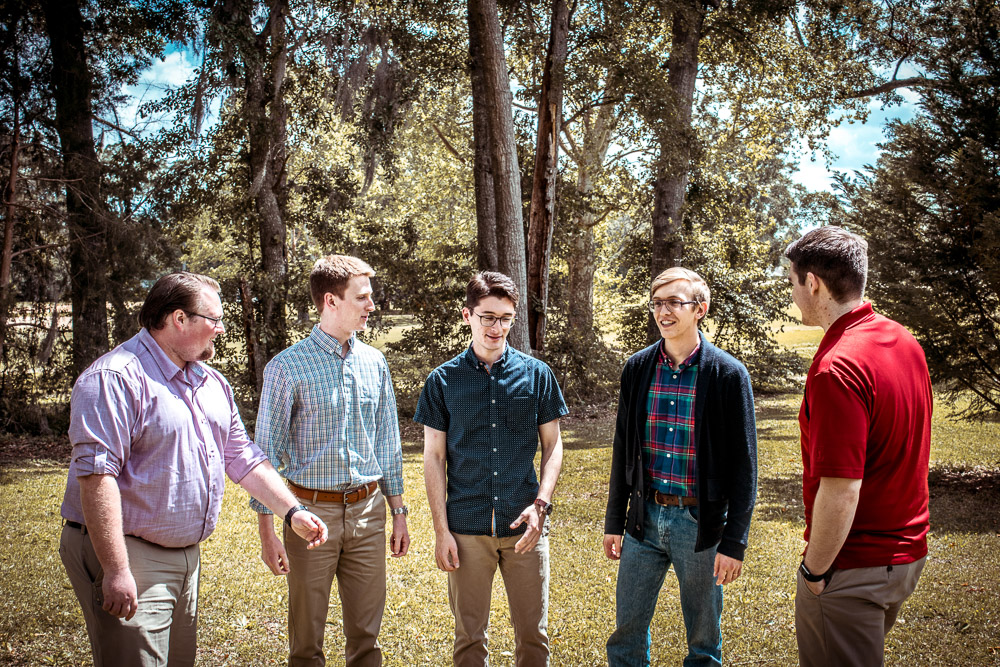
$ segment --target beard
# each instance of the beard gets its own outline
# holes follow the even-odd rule
[[[198,359],[200,361],[207,361],[213,358],[215,354],[214,346],[214,342],[209,342],[206,348],[199,354]]]

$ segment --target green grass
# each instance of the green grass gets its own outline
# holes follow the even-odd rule
[[[887,665],[1000,665],[1000,587],[996,572],[1000,542],[1000,465],[996,445],[1000,440],[1000,425],[955,423],[938,411],[933,435],[930,558],[918,587],[888,639]],[[66,474],[65,465],[42,461],[20,461],[0,471],[0,503],[4,518],[0,534],[0,665],[89,664],[89,649],[80,612],[58,557],[59,510]],[[728,664],[791,665],[796,662],[793,616],[794,574],[801,550],[803,525],[796,416],[798,396],[763,397],[758,401],[760,492],[743,577],[726,589],[723,622],[724,654]],[[598,665],[604,662],[603,645],[613,626],[616,565],[602,557],[601,543],[612,421],[608,417],[568,420],[565,425],[566,461],[557,491],[551,546],[550,631],[554,665]],[[228,489],[219,528],[203,546],[200,627],[200,665],[282,665],[286,655],[286,591],[283,579],[270,575],[260,560],[255,517],[246,506],[246,493],[235,487]],[[409,435],[404,446],[406,486],[413,546],[405,559],[388,559],[389,596],[381,637],[387,665],[449,665],[453,625],[447,602],[445,575],[433,566],[433,533],[422,485],[420,445]],[[668,575],[653,625],[654,665],[677,665],[684,658],[684,639],[674,576]],[[491,663],[512,666],[513,641],[502,584],[498,576],[494,588]],[[332,664],[343,664],[339,612],[335,595],[328,621],[327,650]]]

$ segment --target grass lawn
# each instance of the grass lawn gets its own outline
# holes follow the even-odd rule
[[[888,640],[887,665],[1000,665],[1000,588],[996,574],[1000,544],[1000,462],[995,444],[1000,441],[1000,426],[954,423],[940,415],[935,421],[932,457],[930,558],[919,585]],[[16,458],[0,471],[0,506],[3,512],[0,558],[0,665],[87,664],[91,661],[82,617],[57,554],[66,463]],[[790,665],[796,662],[793,622],[794,573],[802,546],[803,525],[796,415],[798,396],[786,395],[758,399],[760,491],[743,577],[726,589],[723,629],[725,659],[729,664]],[[616,565],[604,559],[600,547],[610,449],[611,420],[606,418],[568,420],[564,426],[566,454],[553,517],[550,628],[554,665],[600,665],[604,659],[603,645],[613,625]],[[203,546],[199,665],[281,665],[286,656],[286,592],[283,580],[269,574],[259,558],[254,515],[247,509],[245,492],[235,486],[228,491],[219,528]],[[434,567],[432,527],[422,488],[421,457],[416,430],[408,428],[403,451],[413,545],[407,558],[388,562],[389,597],[381,636],[387,665],[449,665],[453,624],[447,604],[445,575]],[[685,651],[675,578],[668,574],[653,627],[654,664],[679,665]],[[513,665],[513,639],[500,577],[495,583],[491,653],[493,665]],[[327,648],[332,665],[343,661],[339,607],[334,603],[328,621]]]

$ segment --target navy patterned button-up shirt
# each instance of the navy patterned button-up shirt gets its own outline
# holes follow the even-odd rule
[[[506,537],[525,532],[524,524],[513,531],[508,527],[537,496],[538,482],[533,460],[539,444],[538,427],[567,414],[568,410],[555,377],[548,365],[509,347],[489,372],[470,347],[465,352],[438,367],[427,377],[413,421],[446,433],[447,457],[447,514],[450,531],[461,534]]]

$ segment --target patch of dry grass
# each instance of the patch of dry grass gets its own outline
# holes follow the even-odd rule
[[[1000,440],[1000,425],[954,423],[941,415],[935,419],[932,457],[930,558],[919,585],[888,640],[887,665],[1000,665],[1000,590],[995,571],[1000,543],[1000,462],[995,444]],[[59,511],[66,471],[63,463],[24,461],[6,465],[0,474],[0,503],[4,518],[0,534],[0,663],[22,665],[89,664],[90,656],[82,618],[58,557]],[[757,402],[760,437],[760,495],[743,576],[726,590],[723,629],[725,658],[729,664],[792,665],[796,662],[793,616],[794,573],[802,546],[803,519],[799,485],[800,466],[796,417],[798,396],[763,397]],[[554,665],[603,665],[604,643],[613,626],[616,565],[602,557],[601,541],[612,428],[611,416],[567,420],[564,427],[566,450],[551,541],[550,631]],[[286,592],[283,580],[270,575],[259,559],[255,517],[246,506],[246,493],[230,487],[217,532],[203,545],[199,665],[282,665],[286,655]],[[453,623],[447,604],[446,579],[433,563],[433,532],[423,490],[418,429],[406,429],[405,471],[413,546],[407,558],[388,560],[389,598],[381,635],[387,665],[449,665]],[[670,575],[661,593],[653,628],[654,665],[679,665],[686,650],[674,576]],[[502,583],[498,576],[494,588],[491,663],[513,665],[513,641]],[[342,664],[340,609],[334,595],[328,620],[327,647],[331,664]]]

